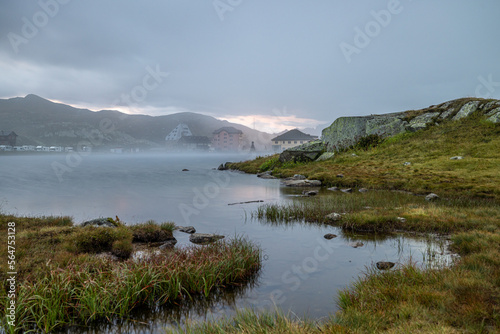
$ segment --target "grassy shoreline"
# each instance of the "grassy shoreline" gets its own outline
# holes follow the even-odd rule
[[[460,259],[451,268],[421,269],[409,262],[396,270],[381,272],[372,267],[339,295],[340,311],[322,323],[297,319],[279,312],[260,314],[250,311],[241,312],[232,320],[192,325],[186,332],[223,333],[227,332],[268,333],[414,333],[498,333],[500,329],[500,149],[500,125],[487,122],[478,114],[458,121],[445,123],[413,133],[408,133],[385,139],[377,146],[364,149],[355,148],[337,153],[333,159],[307,163],[280,163],[277,156],[259,157],[255,160],[228,164],[229,168],[254,173],[272,170],[272,175],[283,178],[298,174],[322,181],[323,186],[350,187],[365,187],[371,190],[365,194],[338,194],[334,200],[326,200],[320,195],[287,205],[264,205],[254,215],[270,221],[292,222],[298,219],[331,224],[351,231],[388,232],[396,230],[424,233],[442,233],[450,236],[452,250],[460,255]],[[437,193],[442,199],[436,202],[426,202],[423,197],[386,192],[381,199],[374,190],[393,190],[420,194]],[[339,221],[328,221],[324,216],[332,212],[345,213]],[[460,161],[449,158],[457,155],[464,156]]]
[[[129,257],[131,241],[138,239],[153,242],[171,237],[173,225],[168,223],[159,225],[152,222],[130,227],[118,223],[116,228],[104,227],[75,227],[69,217],[40,217],[34,218],[0,215],[0,228],[6,242],[8,222],[16,222],[16,260],[17,264],[16,329],[50,332],[71,325],[86,325],[115,317],[123,317],[136,307],[147,306],[152,307],[197,298],[207,298],[215,292],[226,287],[244,284],[261,269],[261,250],[250,241],[239,237],[207,245],[151,252],[147,257],[139,260]],[[4,313],[9,302],[6,261],[0,265],[3,286],[0,297]],[[16,332],[7,324],[5,314],[1,316],[1,324],[7,332]],[[7,260],[7,249],[1,248],[0,257]],[[111,255],[102,256],[104,251],[123,258],[117,259]]]

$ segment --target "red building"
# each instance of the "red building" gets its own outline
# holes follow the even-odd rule
[[[215,150],[224,151],[236,151],[240,149],[242,140],[243,132],[233,127],[223,127],[213,132],[212,146]]]

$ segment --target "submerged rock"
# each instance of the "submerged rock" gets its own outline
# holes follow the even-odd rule
[[[391,262],[387,262],[381,261],[382,262],[377,262],[376,265],[379,270],[387,270],[392,268],[393,266],[394,268],[395,263]]]
[[[191,234],[196,232],[196,229],[192,226],[188,226],[184,227],[180,226],[179,228],[178,226],[178,230],[181,232],[182,232],[186,233]]]
[[[200,244],[204,244],[211,243],[224,238],[224,236],[220,235],[213,234],[199,233],[195,233],[191,235],[189,239],[192,243]]]
[[[351,243],[349,245],[354,248],[356,248],[363,247],[364,245],[364,243],[359,241]]]
[[[328,240],[332,239],[337,237],[337,235],[333,234],[329,234],[331,233],[324,235],[324,238]]]
[[[341,190],[337,187],[329,187],[331,188],[327,188],[327,190],[332,191],[337,191]]]
[[[271,171],[267,171],[262,173],[257,173],[257,177],[264,179],[276,179],[276,177],[272,175],[271,176]]]
[[[314,190],[310,191],[303,191],[302,195],[303,193],[303,195],[308,197],[315,196],[319,193],[318,192],[317,190]]]

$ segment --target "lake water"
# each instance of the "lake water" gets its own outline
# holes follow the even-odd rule
[[[92,154],[78,159],[67,154],[50,155],[39,154],[34,156],[18,155],[0,156],[0,210],[4,213],[33,216],[48,215],[70,215],[76,223],[100,217],[119,217],[121,221],[131,224],[153,220],[159,222],[172,221],[181,226],[193,225],[198,232],[223,234],[227,238],[237,235],[242,235],[259,244],[263,251],[263,267],[255,281],[231,292],[218,296],[210,302],[201,301],[195,305],[184,305],[174,308],[163,307],[158,309],[134,312],[130,317],[143,323],[133,322],[91,330],[87,332],[119,332],[125,330],[129,332],[160,332],[164,326],[181,323],[188,317],[192,319],[214,318],[233,314],[236,308],[251,307],[261,310],[278,307],[297,315],[317,319],[325,318],[337,311],[336,298],[338,290],[343,289],[374,263],[380,261],[405,262],[411,256],[413,260],[422,263],[428,250],[442,254],[446,244],[401,236],[386,237],[346,236],[339,229],[329,226],[303,223],[278,225],[251,219],[251,213],[263,204],[291,201],[295,192],[280,185],[279,180],[264,180],[252,175],[229,171],[213,170],[222,162],[252,159],[251,155],[223,155],[211,154],[199,155],[161,154],[109,155]],[[189,234],[175,232],[179,248],[189,244]],[[358,239],[364,243],[364,247],[354,248],[349,244]],[[338,238],[327,240],[322,237],[327,233],[338,234]],[[230,204],[261,199],[264,203]],[[441,261],[450,261],[450,255],[445,253]]]

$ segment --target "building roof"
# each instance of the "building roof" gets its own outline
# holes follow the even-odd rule
[[[283,134],[271,139],[273,141],[281,141],[300,140],[310,140],[317,139],[318,137],[303,133],[297,129],[293,129],[284,133]]]
[[[225,131],[230,134],[243,134],[243,132],[242,131],[237,129],[233,127],[223,127],[213,132],[213,134],[218,134],[223,131]]]

